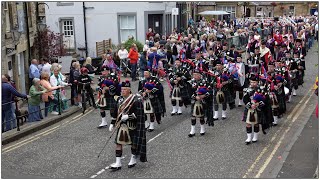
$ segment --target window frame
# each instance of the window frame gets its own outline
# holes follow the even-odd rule
[[[237,10],[236,6],[228,5],[218,5],[217,7],[216,5],[216,10],[219,11],[219,10],[221,11],[225,11],[230,13],[230,20],[234,18],[236,18],[236,8]],[[218,15],[218,19],[221,20],[223,19],[223,15]],[[232,10],[230,11],[226,10],[229,8],[228,7]],[[234,17],[231,16],[234,14]],[[235,11],[232,11],[233,10]]]
[[[70,36],[68,35],[70,34],[66,35],[64,32],[64,22],[69,21],[73,22],[72,23],[73,30],[72,28],[73,34],[73,38],[74,48],[68,49],[71,50],[76,49],[77,47],[77,42],[75,28],[76,24],[75,26],[75,21],[74,17],[61,17],[59,18],[60,34],[64,35],[63,36],[64,39],[64,36]],[[70,31],[69,29],[68,31]],[[64,43],[63,41],[62,43]]]
[[[136,32],[132,35],[134,35],[135,40],[137,40],[137,13],[117,13],[118,29],[118,39],[119,43],[123,43],[121,42],[126,40],[122,40],[122,37],[121,30],[133,30]],[[128,16],[126,17],[133,16],[134,18],[134,29],[130,28],[121,28],[121,17],[124,16]]]
[[[6,33],[7,33],[11,31],[11,23],[10,18],[11,20],[10,15],[10,13],[9,2],[4,2],[3,7],[4,5],[5,20],[5,24],[6,28],[5,29]]]

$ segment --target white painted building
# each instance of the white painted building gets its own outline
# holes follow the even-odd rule
[[[130,34],[142,43],[145,43],[146,33],[149,27],[151,27],[161,34],[171,33],[172,29],[171,24],[171,16],[172,8],[176,7],[176,2],[83,2],[46,2],[50,8],[46,7],[46,23],[52,31],[57,32],[64,33],[64,42],[70,52],[75,51],[82,56],[85,56],[84,51],[79,51],[78,48],[85,48],[85,42],[84,10],[85,8],[85,15],[87,40],[88,56],[92,57],[96,57],[96,42],[97,42],[111,38],[113,44],[117,45],[127,39]]]

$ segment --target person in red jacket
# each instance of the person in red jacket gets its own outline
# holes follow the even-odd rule
[[[274,33],[273,37],[275,41],[275,46],[276,44],[275,49],[276,57],[278,57],[279,49],[281,47],[283,40],[283,39],[282,35],[281,35],[279,30],[277,28],[275,35]]]
[[[129,52],[128,57],[130,60],[131,71],[131,75],[132,81],[136,81],[136,74],[137,64],[139,57],[138,50],[136,44],[133,43]]]

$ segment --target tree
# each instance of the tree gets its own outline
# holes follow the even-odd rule
[[[59,33],[56,33],[50,30],[47,26],[44,30],[40,31],[38,31],[36,36],[35,38],[34,47],[37,52],[38,58],[44,58],[50,60],[55,59],[60,56],[64,56],[66,53],[65,46],[63,43],[63,34]]]

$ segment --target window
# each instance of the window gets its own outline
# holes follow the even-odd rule
[[[5,2],[3,3],[5,15],[5,20],[6,32],[10,32],[11,28],[10,19],[9,7],[8,2]]]
[[[234,6],[217,6],[216,9],[218,11],[225,11],[229,13],[230,13],[230,20],[234,19],[236,16],[236,7]],[[223,20],[223,16],[221,14],[220,16],[219,14],[218,19]]]
[[[74,23],[74,19],[67,18],[65,18],[60,19],[61,32],[63,35],[63,43],[66,49],[73,50],[75,49],[75,38]]]
[[[289,15],[294,16],[295,16],[295,7],[293,6],[289,6]]]
[[[63,23],[63,34],[66,36],[73,36],[74,34],[73,21],[71,20],[64,20]]]
[[[128,37],[131,36],[133,36],[135,40],[136,38],[136,16],[134,15],[119,15],[118,18],[119,19],[120,41],[121,42],[128,40]]]

